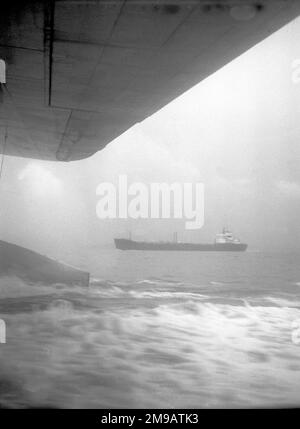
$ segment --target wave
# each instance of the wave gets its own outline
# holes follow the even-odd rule
[[[182,298],[187,300],[188,299],[207,299],[208,297],[209,296],[198,293],[186,292],[164,291],[159,291],[155,290],[149,291],[144,291],[130,290],[130,295],[136,298],[166,298],[175,299]]]
[[[259,296],[248,290],[213,288],[203,288],[193,284],[169,281],[163,278],[121,282],[93,278],[88,289],[59,284],[52,287],[29,284],[15,277],[1,278],[0,314],[7,324],[7,344],[0,344],[0,407],[16,407],[117,408],[177,408],[267,406],[299,404],[299,347],[293,341],[292,323],[300,319],[299,300],[294,295],[270,293],[269,289]]]
[[[197,301],[192,297],[182,302],[159,304],[152,308],[134,307],[130,308],[106,306],[101,313],[76,308],[67,301],[61,299],[54,301],[43,311],[38,310],[33,314],[7,315],[10,337],[0,356],[1,377],[6,381],[1,395],[2,404],[13,407],[46,405],[52,407],[84,408],[127,407],[189,407],[248,406],[293,403],[298,397],[298,350],[291,341],[290,324],[300,315],[296,308],[266,307],[251,307],[248,303],[238,306]],[[273,379],[276,371],[276,383]]]
[[[226,284],[227,283],[215,281],[210,281],[209,283],[214,286],[225,286]]]

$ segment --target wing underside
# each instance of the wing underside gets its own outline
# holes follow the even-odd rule
[[[204,1],[200,0],[162,1],[133,0],[81,1],[62,0],[50,1],[29,0],[9,2],[5,0],[1,17],[0,57],[6,64],[6,83],[1,83],[0,106],[0,147],[6,154],[41,159],[65,161],[80,159],[90,156],[136,123],[141,121],[196,84],[299,15],[300,5],[298,1],[289,0],[269,1]]]

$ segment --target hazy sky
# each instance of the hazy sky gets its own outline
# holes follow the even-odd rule
[[[5,158],[3,176],[0,186],[1,210],[1,238],[56,256],[56,249],[71,250],[77,246],[111,244],[114,236],[126,236],[130,229],[136,239],[170,239],[174,230],[178,231],[179,239],[212,241],[225,222],[241,240],[249,243],[250,249],[273,250],[277,248],[300,249],[300,144],[300,84],[292,80],[293,62],[300,59],[300,18],[294,21],[217,72],[154,115],[116,139],[103,150],[86,160],[64,164],[9,157]],[[184,221],[152,220],[99,220],[96,216],[96,186],[103,181],[116,182],[119,174],[128,174],[129,180],[148,183],[160,181],[172,182],[199,181],[205,184],[205,223],[201,231],[185,232]]]

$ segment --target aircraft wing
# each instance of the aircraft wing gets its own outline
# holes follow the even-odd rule
[[[10,155],[49,160],[67,161],[85,158],[98,151],[132,126],[157,111],[172,100],[295,18],[300,14],[300,2],[296,0],[222,0],[175,0],[171,1],[145,0],[46,0],[4,0],[1,5],[0,50],[1,67],[0,76],[0,150]]]

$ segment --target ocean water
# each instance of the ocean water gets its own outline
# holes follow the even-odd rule
[[[113,249],[93,249],[81,255],[69,255],[69,261],[91,271],[92,276],[90,288],[71,287],[61,284],[54,285],[28,284],[16,277],[0,278],[0,317],[6,322],[7,336],[6,344],[0,344],[0,407],[114,408],[181,407],[195,408],[216,407],[300,406],[300,277],[299,254],[251,253],[145,252],[124,252]]]

